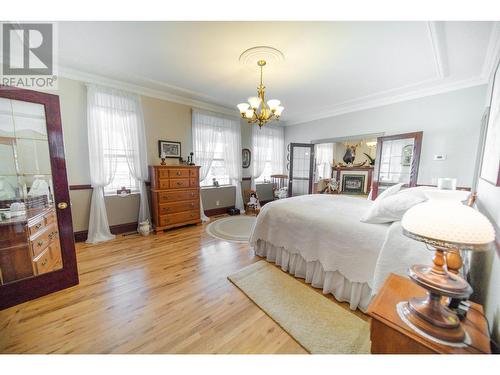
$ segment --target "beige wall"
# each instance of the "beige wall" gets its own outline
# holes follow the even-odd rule
[[[64,141],[69,185],[85,185],[90,184],[90,178],[87,133],[86,98],[87,92],[84,82],[60,78],[58,91],[52,92],[60,97]],[[148,151],[148,164],[159,164],[158,151],[158,140],[181,141],[182,156],[185,160],[192,150],[191,117],[191,107],[155,98],[142,96],[142,101]],[[135,222],[137,218],[139,200],[137,195],[131,195],[126,197],[110,196],[105,197],[109,224],[114,225]],[[70,193],[74,231],[87,231],[92,190],[72,190]],[[205,209],[235,206],[235,187],[230,187],[202,189],[202,197]],[[242,148],[251,148],[251,126],[242,121]],[[264,186],[257,189],[262,191],[262,200],[270,199],[268,187]],[[167,158],[167,164],[177,164],[177,160]],[[250,176],[249,169],[243,169],[244,175]]]

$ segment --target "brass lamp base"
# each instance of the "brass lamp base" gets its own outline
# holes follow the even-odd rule
[[[463,342],[465,337],[465,333],[456,314],[447,307],[442,304],[442,296],[454,298],[466,298],[472,293],[472,289],[464,279],[457,275],[451,274],[442,267],[444,263],[444,253],[443,249],[437,248],[434,258],[434,266],[415,265],[410,268],[409,273],[410,279],[414,282],[427,290],[427,296],[423,298],[413,298],[403,307],[403,313],[408,320],[416,327],[422,331],[434,337],[444,341],[453,342]]]

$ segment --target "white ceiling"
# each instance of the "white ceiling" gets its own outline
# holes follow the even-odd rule
[[[266,67],[264,71],[264,82],[267,88],[267,97],[280,99],[285,108],[282,118],[287,125],[409,99],[487,83],[500,48],[500,22],[423,22],[61,22],[58,27],[60,75],[68,77],[102,82],[195,106],[237,114],[236,104],[255,94],[258,81],[258,69],[240,65],[238,58],[242,51],[253,46],[265,45],[275,47],[284,53],[285,61],[278,65]]]

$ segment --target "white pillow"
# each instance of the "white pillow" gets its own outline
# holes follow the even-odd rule
[[[385,198],[377,205],[374,204],[361,220],[362,222],[371,223],[388,223],[401,220],[406,211],[415,205],[425,201],[425,197],[413,194],[394,194]]]
[[[375,215],[376,217],[376,212],[378,212],[378,208],[383,200],[392,195],[396,194],[401,188],[404,184],[403,183],[399,183],[388,188],[379,195],[375,200],[373,204],[363,216],[361,219],[362,222],[372,222],[368,220]]]

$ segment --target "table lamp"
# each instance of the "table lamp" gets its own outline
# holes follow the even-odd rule
[[[435,252],[433,260],[434,266],[420,265],[413,265],[409,270],[409,277],[414,282],[428,291],[425,298],[413,298],[403,305],[402,312],[405,318],[416,328],[433,337],[446,342],[455,343],[460,343],[464,341],[465,333],[456,314],[442,303],[442,297],[459,298],[468,298],[472,292],[472,287],[460,276],[447,271],[445,253],[451,249],[478,251],[489,249],[495,237],[494,229],[486,217],[473,208],[457,203],[451,203],[432,201],[416,205],[407,211],[403,217],[401,224],[405,235],[415,240],[423,242]]]

